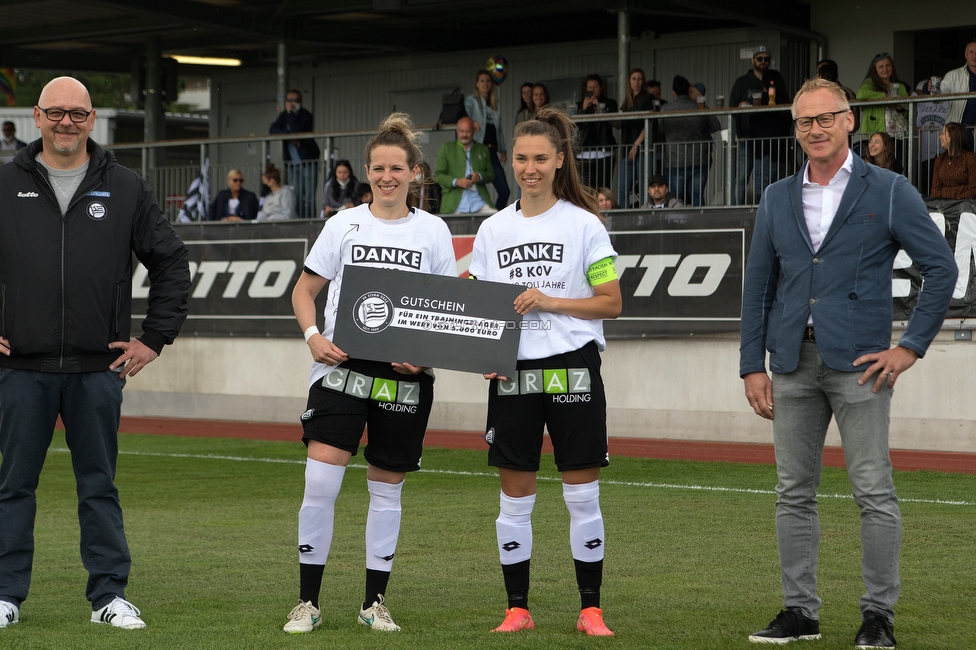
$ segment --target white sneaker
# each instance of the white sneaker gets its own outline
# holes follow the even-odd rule
[[[12,603],[5,601],[0,601],[0,629],[10,626],[19,622],[19,608]]]
[[[400,631],[401,628],[395,624],[391,617],[389,610],[383,604],[384,600],[383,596],[379,594],[379,600],[375,602],[367,609],[360,611],[358,619],[360,623],[376,630],[387,631]]]
[[[288,621],[283,628],[284,632],[292,634],[311,632],[321,624],[321,617],[320,610],[312,605],[310,601],[307,602],[299,601],[299,604],[291,610],[288,616]]]
[[[141,611],[123,598],[117,597],[107,605],[99,609],[92,612],[91,622],[96,623],[104,623],[124,629],[142,629],[146,627],[145,623],[140,617]]]

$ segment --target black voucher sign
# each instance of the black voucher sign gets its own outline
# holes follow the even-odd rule
[[[333,342],[352,358],[401,363],[512,377],[515,373],[522,318],[514,311],[513,302],[525,287],[507,284],[351,265],[345,265],[343,272]]]

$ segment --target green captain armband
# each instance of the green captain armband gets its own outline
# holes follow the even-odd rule
[[[586,273],[589,282],[591,286],[597,286],[618,279],[612,257],[606,257],[596,262],[589,267]]]

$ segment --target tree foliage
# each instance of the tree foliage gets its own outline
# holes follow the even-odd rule
[[[16,106],[31,106],[35,105],[42,89],[51,79],[61,76],[71,76],[76,78],[87,87],[91,96],[93,107],[104,108],[131,109],[136,107],[128,99],[130,88],[130,74],[104,74],[71,72],[58,70],[15,69],[16,77]]]

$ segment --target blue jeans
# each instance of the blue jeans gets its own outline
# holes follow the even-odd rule
[[[497,195],[495,205],[495,209],[500,210],[507,206],[510,198],[510,191],[506,176],[504,167],[501,163],[496,150],[490,149],[490,156],[494,177],[493,185]]]
[[[85,594],[95,610],[124,595],[131,563],[123,526],[122,510],[114,481],[118,451],[117,436],[124,382],[117,371],[78,373],[46,373],[2,368],[0,374],[0,523],[0,599],[19,605],[27,596],[31,578],[34,546],[33,530],[36,511],[35,491],[59,413],[63,421],[77,487],[81,558],[89,576]]]
[[[629,147],[623,147],[618,178],[618,203],[624,209],[632,207],[632,202],[631,198],[635,191],[638,198],[638,206],[643,205],[646,201],[647,188],[643,186],[643,177],[644,159],[642,153],[636,153],[634,160],[630,160],[627,155]]]
[[[689,167],[667,167],[666,171],[669,190],[679,198],[687,205],[701,206],[704,187],[707,182],[708,166],[691,166]]]
[[[296,201],[296,210],[299,218],[318,218],[320,206],[316,199],[318,181],[318,160],[303,160],[298,162],[291,162],[287,163],[288,182],[294,189]]]
[[[799,367],[793,373],[772,375],[774,409],[773,432],[778,478],[776,512],[776,524],[785,607],[799,607],[809,618],[817,618],[821,600],[816,594],[816,578],[820,533],[816,494],[821,475],[824,440],[831,417],[836,417],[854,498],[861,514],[862,576],[867,591],[860,599],[860,611],[875,610],[894,620],[893,608],[900,592],[899,557],[902,534],[902,523],[893,481],[888,444],[891,391],[886,385],[877,394],[871,391],[876,376],[861,387],[856,383],[862,372],[843,372],[830,369],[820,357],[815,343],[803,342]]]
[[[754,202],[758,204],[764,188],[780,179],[781,174],[779,160],[769,154],[769,144],[765,145],[765,151],[756,147],[756,143],[751,141],[739,141],[737,149],[735,176],[735,183],[733,189],[733,205],[744,205],[746,198],[746,189],[750,175],[753,174]]]

